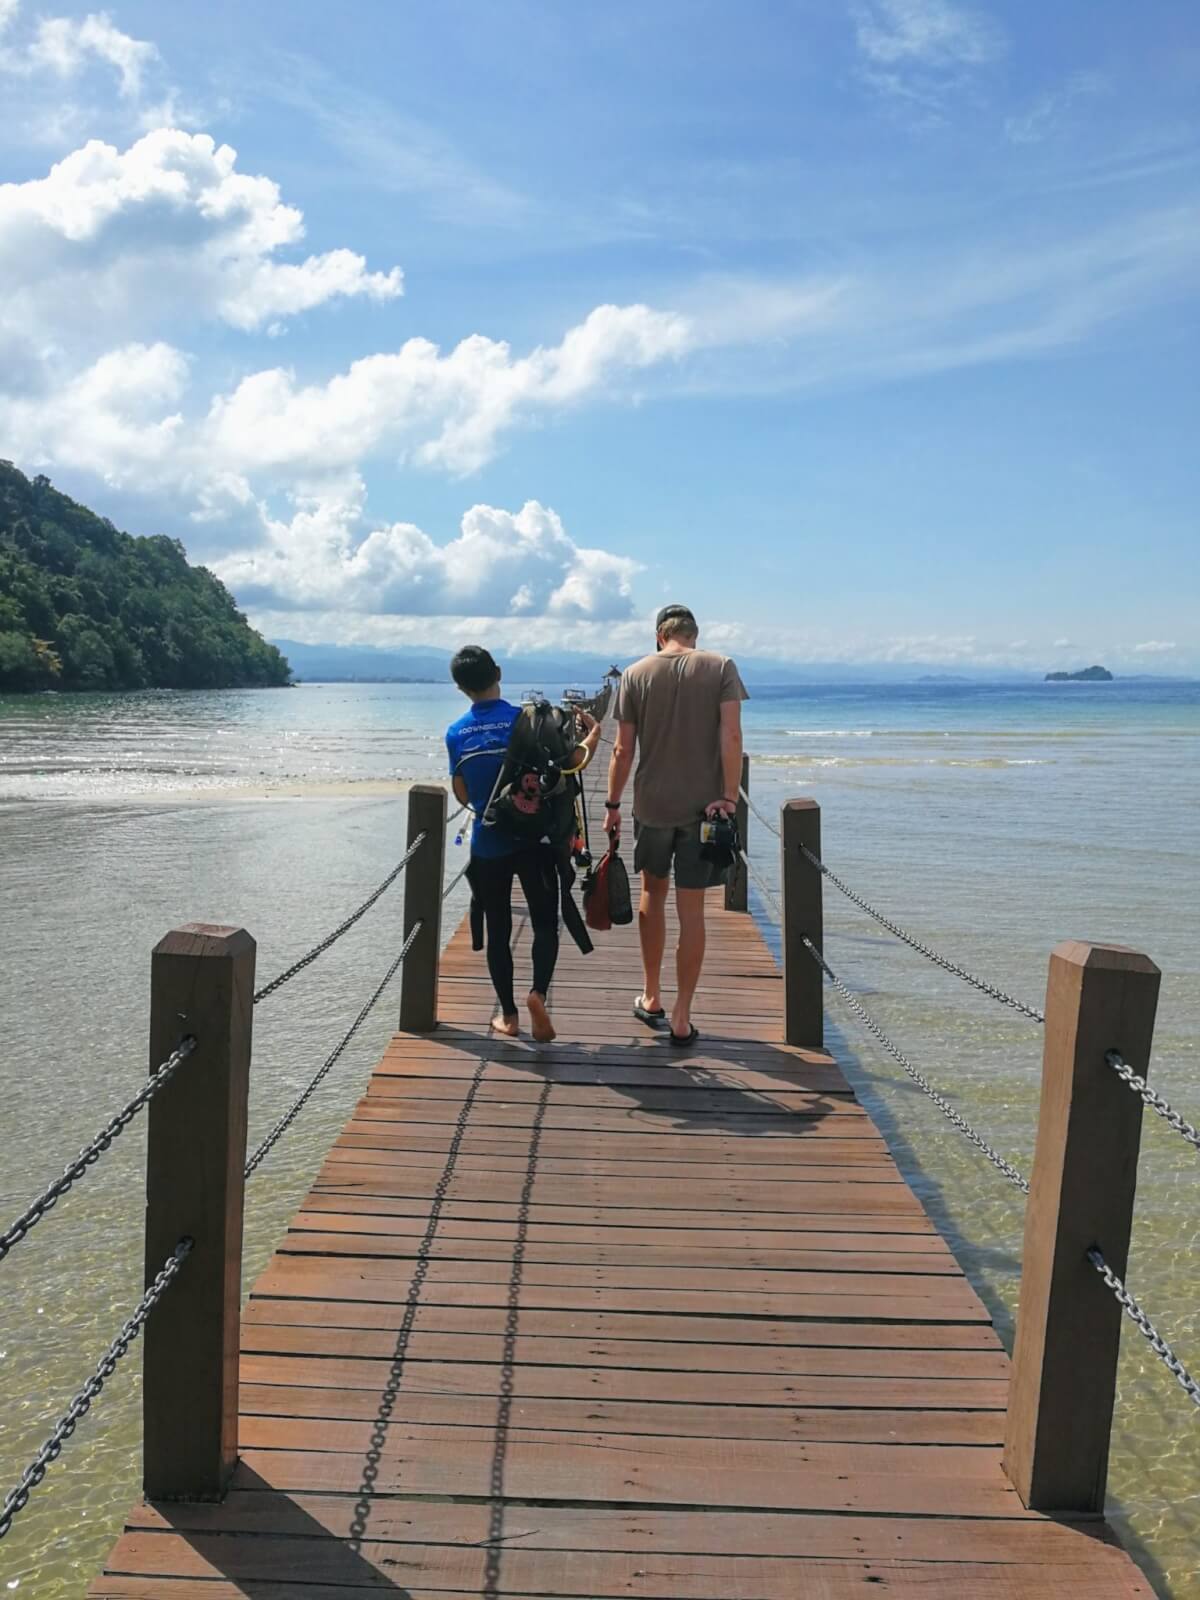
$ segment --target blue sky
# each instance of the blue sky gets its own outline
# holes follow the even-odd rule
[[[0,0],[0,335],[0,450],[132,529],[178,534],[274,636],[394,644],[484,636],[510,645],[636,649],[664,598],[689,600],[714,645],[797,661],[1048,668],[1099,659],[1121,670],[1200,671],[1200,473],[1197,466],[1200,226],[1200,19],[1186,3],[781,0],[600,5],[445,0],[441,3],[115,5],[105,13]]]

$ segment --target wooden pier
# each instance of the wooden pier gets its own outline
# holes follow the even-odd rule
[[[696,1049],[681,1052],[630,1015],[641,974],[634,926],[603,935],[587,959],[566,942],[551,1001],[560,1040],[547,1048],[488,1035],[493,996],[464,924],[442,957],[435,1031],[396,1034],[241,1315],[236,1468],[220,1503],[141,1502],[90,1591],[93,1600],[350,1600],[350,1596],[738,1600],[1151,1600],[1151,1588],[1099,1517],[1031,1511],[1003,1469],[1010,1364],[980,1300],[895,1166],[882,1138],[829,1054],[785,1044],[785,983],[753,920],[714,895]]]

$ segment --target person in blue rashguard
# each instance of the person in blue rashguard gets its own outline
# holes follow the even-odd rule
[[[454,682],[471,701],[470,709],[447,728],[446,741],[454,793],[459,801],[469,805],[474,814],[468,880],[485,922],[487,965],[500,1007],[491,1027],[509,1038],[519,1035],[519,1015],[515,999],[511,907],[514,878],[519,880],[529,911],[532,934],[533,979],[527,1002],[533,1039],[547,1043],[556,1036],[545,1003],[559,951],[559,876],[554,854],[545,846],[517,840],[499,824],[482,826],[480,820],[490,804],[520,710],[501,697],[501,671],[489,651],[479,646],[467,646],[457,652],[450,665]],[[587,734],[576,756],[581,765],[594,754],[600,730],[593,718],[582,716]]]

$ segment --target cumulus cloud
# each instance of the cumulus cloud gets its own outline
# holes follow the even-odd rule
[[[361,296],[383,302],[403,293],[401,270],[370,272],[362,256],[341,248],[293,262],[277,259],[277,253],[300,242],[305,232],[302,212],[284,203],[276,182],[238,171],[236,151],[204,135],[161,128],[124,150],[93,140],[56,164],[44,178],[0,185],[0,324],[51,335],[64,326],[102,328],[111,339],[113,327],[172,311],[214,316],[245,331],[341,297]]]
[[[1172,641],[1149,640],[1133,645],[1134,652],[1138,654],[1162,654],[1172,652],[1178,648],[1176,642]]]
[[[296,491],[294,515],[286,522],[263,513],[263,543],[213,565],[244,604],[280,611],[311,610],[410,616],[537,616],[597,621],[630,617],[636,562],[602,550],[579,547],[569,536],[556,512],[530,500],[517,513],[477,503],[463,516],[457,538],[440,545],[416,525],[401,522],[364,531],[362,481],[353,475],[340,482]]]
[[[282,368],[259,371],[214,402],[205,426],[212,448],[223,460],[244,468],[297,468],[315,459],[339,468],[387,448],[420,464],[469,473],[496,454],[498,436],[520,418],[575,403],[623,371],[640,369],[685,352],[693,335],[688,319],[641,305],[597,307],[558,343],[515,358],[508,343],[473,334],[445,354],[427,339],[411,338],[398,351],[365,357],[322,384],[298,385],[294,373]]]
[[[64,81],[76,78],[90,65],[99,62],[115,70],[121,95],[134,100],[142,93],[144,71],[159,60],[157,48],[151,43],[135,39],[119,30],[106,12],[90,13],[81,19],[64,17],[38,18],[28,39],[21,45],[5,45],[2,41],[10,34],[19,10],[19,0],[0,0],[0,72],[28,78],[46,72]]]

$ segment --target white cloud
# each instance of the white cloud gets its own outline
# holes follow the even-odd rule
[[[993,60],[1005,50],[1003,35],[998,28],[982,11],[946,0],[866,0],[856,7],[858,45],[870,61],[883,67],[909,63],[933,67],[974,66]]]
[[[516,512],[476,504],[463,516],[458,537],[441,546],[414,524],[400,523],[363,530],[364,486],[353,474],[344,480],[295,494],[296,513],[286,522],[263,515],[264,541],[257,547],[214,563],[215,570],[245,604],[280,610],[336,610],[340,612],[417,616],[530,614],[561,619],[606,620],[631,616],[635,561],[600,550],[579,547],[567,534],[557,513],[533,500]]]
[[[176,454],[184,423],[178,409],[185,390],[188,368],[185,356],[165,343],[136,344],[112,350],[68,382],[46,394],[15,398],[6,404],[0,395],[0,421],[18,459],[63,462],[114,479],[145,474],[141,481],[151,481]],[[46,448],[50,440],[57,441],[57,448]]]
[[[241,468],[299,469],[315,460],[339,469],[385,449],[422,464],[465,473],[479,468],[497,452],[499,435],[519,420],[578,402],[623,372],[641,369],[685,352],[693,336],[687,318],[641,306],[599,306],[552,347],[538,347],[525,357],[513,357],[509,344],[473,334],[445,354],[427,339],[410,339],[397,351],[365,357],[324,383],[299,386],[293,373],[281,367],[257,372],[214,402],[206,426],[212,449],[222,459]]]
[[[27,78],[45,72],[65,81],[76,78],[89,66],[97,61],[113,69],[118,76],[121,95],[134,100],[142,93],[144,71],[159,60],[157,48],[151,43],[132,38],[116,27],[107,12],[88,13],[83,19],[63,17],[39,18],[24,47],[0,47],[0,71]],[[20,0],[0,0],[0,36],[9,31],[17,18]]]
[[[1006,137],[1014,144],[1034,144],[1048,138],[1063,126],[1073,105],[1081,99],[1101,94],[1107,87],[1107,81],[1101,74],[1091,71],[1081,71],[1071,75],[1064,84],[1038,96],[1024,112],[1007,117],[1004,124]]]
[[[1133,645],[1134,652],[1138,654],[1162,654],[1172,652],[1178,648],[1176,643],[1172,641],[1149,640]]]
[[[1006,39],[1000,28],[982,10],[950,0],[859,0],[853,7],[857,43],[863,59],[860,76],[874,91],[915,111],[920,121],[940,122],[947,98],[962,89],[976,73],[1006,53]]]
[[[401,271],[369,272],[361,255],[340,248],[293,263],[276,259],[277,252],[298,243],[305,233],[301,211],[284,203],[273,180],[238,172],[236,151],[206,135],[159,128],[124,151],[94,140],[56,164],[45,178],[0,185],[0,325],[52,335],[67,325],[88,326],[110,338],[121,325],[179,312],[215,316],[246,331],[342,297],[361,296],[382,302],[403,293]]]

